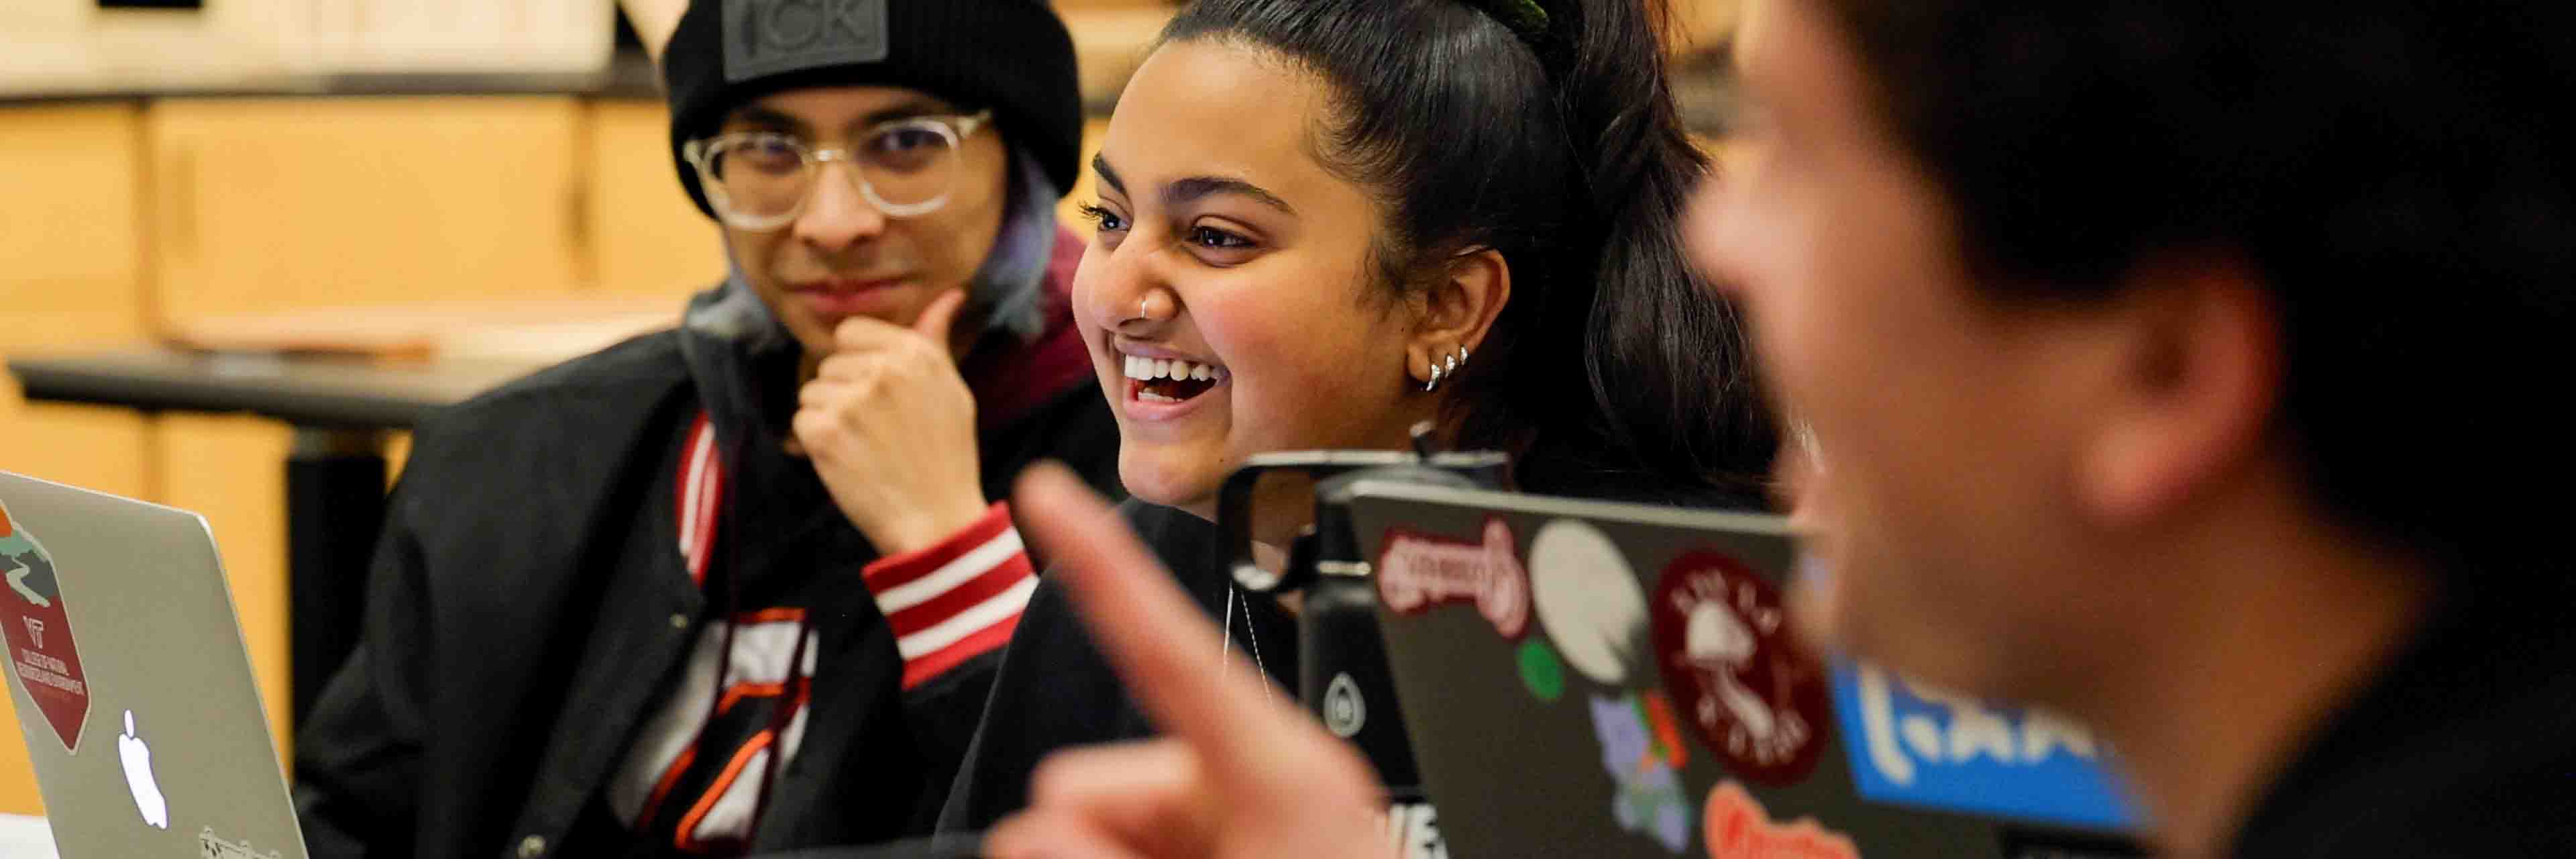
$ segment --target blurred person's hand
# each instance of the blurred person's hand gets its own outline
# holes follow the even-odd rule
[[[1143,857],[1393,857],[1394,848],[1384,829],[1385,797],[1362,758],[1291,705],[1264,692],[1260,675],[1249,665],[1224,655],[1219,633],[1113,511],[1061,466],[1034,467],[1020,482],[1015,504],[1031,536],[1058,560],[1053,578],[1067,586],[1101,648],[1147,713],[1171,735],[1165,739],[1065,751],[1049,757],[1032,777],[1030,808],[996,826],[983,847],[993,859]]]
[[[933,300],[910,328],[859,315],[843,320],[835,330],[836,352],[820,361],[815,376],[801,388],[793,433],[838,507],[883,555],[892,556],[927,548],[972,525],[987,512],[980,481],[974,401],[950,351],[950,327],[966,297],[962,288]]]

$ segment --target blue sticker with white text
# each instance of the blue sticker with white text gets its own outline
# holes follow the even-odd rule
[[[2134,807],[2105,766],[2108,752],[2084,726],[2043,711],[1999,708],[1969,697],[1911,684],[1878,667],[1837,662],[1833,672],[1835,708],[1844,729],[1845,747],[1859,793],[1869,801],[2096,829],[2131,830],[2139,823]]]

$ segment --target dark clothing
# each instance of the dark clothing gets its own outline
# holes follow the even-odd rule
[[[942,833],[980,831],[1026,805],[1027,778],[1046,754],[1068,747],[1155,736],[1159,731],[1126,693],[1118,676],[1098,651],[1062,585],[1043,575],[994,679],[992,697],[938,823]],[[1131,500],[1120,506],[1120,513],[1212,620],[1227,617],[1231,579],[1217,562],[1222,537],[1214,524],[1177,509]],[[1293,696],[1297,681],[1297,620],[1266,595],[1240,594],[1232,600],[1231,646],[1259,664],[1285,695]]]
[[[747,633],[752,615],[788,617],[811,674],[787,677],[774,709],[746,708],[742,718],[802,718],[801,743],[761,798],[754,849],[866,843],[926,832],[983,702],[997,653],[955,659],[929,671],[897,651],[902,622],[890,624],[871,594],[885,565],[919,556],[881,559],[831,503],[809,465],[783,455],[778,442],[794,403],[789,341],[738,282],[697,299],[683,329],[644,336],[539,373],[445,411],[421,425],[376,553],[359,647],[329,685],[297,741],[297,804],[313,856],[664,855],[676,847],[639,843],[606,809],[607,786],[653,718],[687,690],[693,653],[719,660],[702,633],[728,626]],[[1050,326],[1036,340],[990,335],[960,366],[978,401],[981,473],[987,498],[1002,498],[1022,467],[1043,457],[1065,460],[1097,485],[1114,490],[1116,431],[1063,302],[1078,244],[1067,240],[1054,256]],[[692,438],[704,419],[712,426],[726,491],[710,551],[690,556],[682,511]]]
[[[2550,587],[2548,591],[2455,600],[2437,607],[2386,669],[2322,726],[2267,791],[2238,833],[2233,854],[2248,857],[2323,856],[2576,856],[2576,627],[2567,621],[2576,588]]]

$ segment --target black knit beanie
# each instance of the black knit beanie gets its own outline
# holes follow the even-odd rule
[[[990,107],[1013,145],[1031,156],[1059,190],[1073,187],[1078,170],[1082,112],[1074,50],[1066,27],[1044,0],[692,0],[665,50],[662,70],[672,112],[671,150],[682,184],[702,211],[714,216],[695,171],[679,154],[687,141],[712,135],[730,111],[762,96],[796,88],[844,85],[890,85],[918,90],[970,109]]]

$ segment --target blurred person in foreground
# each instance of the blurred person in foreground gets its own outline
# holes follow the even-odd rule
[[[636,339],[480,396],[424,424],[379,545],[360,648],[330,685],[298,741],[297,802],[316,856],[734,855],[758,849],[877,842],[927,830],[1034,579],[1001,493],[1024,464],[1043,457],[1075,462],[1097,487],[1114,486],[1117,435],[1069,316],[1067,289],[1083,243],[1054,223],[1054,202],[1075,177],[1080,117],[1071,39],[1053,12],[1038,0],[703,0],[686,8],[662,56],[678,178],[722,231],[732,275],[689,301],[679,329]]]
[[[2576,278],[2576,122],[2573,6],[2554,2],[2455,4],[2369,0],[2251,4],[2186,0],[1754,0],[1736,50],[1753,105],[1751,164],[1703,193],[1689,233],[1703,264],[1749,308],[1764,368],[1823,456],[1795,482],[1822,574],[1799,583],[1803,624],[1832,645],[1931,682],[2075,713],[2119,748],[2159,843],[2175,856],[2565,855],[2576,840],[2576,635],[2566,563],[2544,547],[2557,507],[2491,491],[2494,480],[2563,485],[2576,450],[2535,374],[2563,366]],[[1365,769],[1318,728],[1220,668],[1207,636],[1071,482],[1053,474],[1023,488],[1023,504],[1106,647],[1175,739],[1058,756],[1036,775],[1030,811],[996,829],[986,846],[995,857],[1382,854]]]

